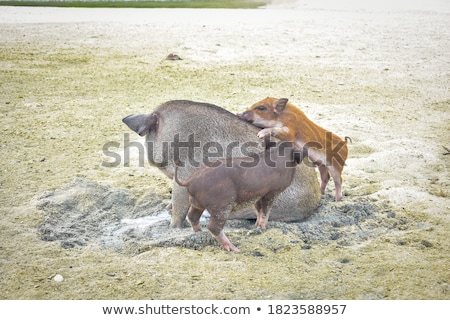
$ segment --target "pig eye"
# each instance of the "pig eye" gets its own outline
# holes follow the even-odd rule
[[[255,108],[258,110],[261,111],[265,111],[268,109],[264,106],[262,105]]]

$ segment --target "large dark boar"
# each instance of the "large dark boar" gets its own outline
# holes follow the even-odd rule
[[[150,114],[130,115],[122,120],[132,130],[142,136],[146,136],[148,159],[150,164],[156,166],[169,178],[173,180],[175,168],[175,162],[179,165],[179,177],[188,177],[203,164],[218,158],[251,156],[264,150],[264,146],[257,137],[258,128],[240,119],[235,115],[215,105],[182,100],[167,101]],[[295,176],[291,185],[281,193],[273,207],[273,213],[270,218],[275,221],[298,221],[310,216],[317,207],[321,196],[319,184],[314,168],[302,164],[297,167]],[[181,227],[189,208],[189,196],[186,189],[174,182],[172,193],[172,227]],[[232,213],[229,218],[234,219],[251,219],[256,216],[252,208],[246,208]]]

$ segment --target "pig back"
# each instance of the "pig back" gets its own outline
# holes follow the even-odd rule
[[[186,173],[190,174],[201,165],[210,160],[227,157],[243,157],[245,151],[259,153],[264,147],[256,136],[259,129],[243,121],[229,111],[215,105],[184,100],[176,100],[166,102],[157,108],[153,113],[158,115],[159,122],[158,129],[146,136],[148,146],[153,146],[153,150],[148,150],[149,159],[159,165],[169,178],[173,177],[176,157],[184,163],[182,165],[178,164],[180,177],[184,177]]]
[[[176,100],[166,102],[153,111],[159,118],[158,128],[147,135],[148,156],[151,163],[158,166],[172,180],[176,161],[179,166],[178,176],[184,180],[193,173],[200,165],[218,158],[249,156],[249,153],[260,153],[264,148],[263,140],[257,138],[258,128],[240,119],[229,111],[215,105],[184,100]],[[270,220],[283,221],[296,221],[301,220],[311,215],[317,207],[321,197],[317,175],[314,169],[302,163],[296,167],[296,172],[292,184],[277,198],[270,215]],[[255,219],[254,208],[250,207],[232,213],[230,218],[243,219]],[[173,208],[180,208],[177,199],[173,198]],[[183,204],[181,210],[187,210]],[[173,213],[184,215],[187,213]]]

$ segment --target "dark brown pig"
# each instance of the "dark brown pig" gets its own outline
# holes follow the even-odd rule
[[[241,157],[221,159],[206,164],[197,169],[186,181],[180,181],[177,176],[177,167],[174,176],[176,182],[181,186],[186,187],[190,197],[190,207],[188,213],[188,218],[194,231],[201,231],[200,218],[206,208],[210,214],[208,229],[226,251],[239,251],[229,240],[224,233],[223,229],[230,213],[237,207],[247,207],[254,204],[257,219],[256,226],[265,229],[273,203],[282,191],[290,185],[294,176],[296,164],[301,163],[304,154],[293,149],[293,143],[284,142],[267,146],[266,150],[251,157]]]
[[[169,178],[173,179],[175,166],[174,161],[180,161],[179,174],[183,177],[189,176],[204,163],[219,158],[240,157],[262,152],[264,148],[257,136],[259,129],[222,108],[211,104],[180,100],[166,102],[149,114],[139,114],[126,117],[122,120],[132,130],[142,136],[146,136],[148,159],[150,164],[157,167]],[[316,209],[320,200],[320,194],[319,183],[313,168],[302,164],[297,167],[292,184],[281,193],[274,205],[271,220],[278,221],[298,221],[310,216]],[[171,227],[181,227],[186,217],[189,206],[189,196],[186,188],[174,183],[172,193],[172,218]],[[234,211],[230,218],[243,219],[250,219],[254,217],[253,209],[249,208]]]

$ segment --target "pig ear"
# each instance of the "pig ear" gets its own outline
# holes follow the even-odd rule
[[[274,112],[278,114],[282,112],[285,108],[288,101],[288,99],[286,98],[282,98],[278,100],[277,100],[275,104]]]
[[[158,116],[153,113],[151,114],[145,114],[131,115],[127,117],[122,120],[129,128],[137,133],[141,136],[145,136],[150,132],[156,130],[158,123]]]

